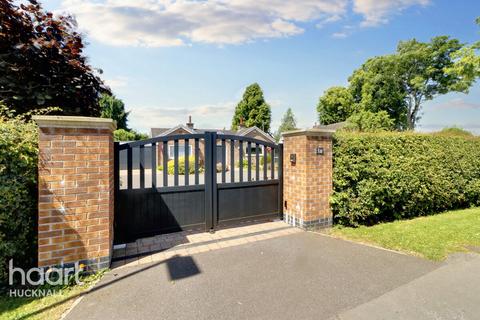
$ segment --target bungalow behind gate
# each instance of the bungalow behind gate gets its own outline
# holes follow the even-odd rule
[[[242,126],[241,125],[237,131],[222,129],[203,129],[195,128],[190,116],[189,121],[185,124],[180,124],[171,128],[151,128],[151,137],[191,134],[202,134],[206,132],[215,132],[219,135],[217,139],[221,139],[221,135],[235,135],[253,138],[268,142],[275,143],[274,137],[255,126],[247,128]],[[217,163],[221,163],[224,156],[226,164],[230,164],[230,141],[226,139],[225,153],[222,152],[221,140],[217,140],[217,148],[216,155]],[[194,140],[190,139],[188,143],[189,155],[193,156],[195,152],[199,152],[199,161],[202,165],[204,161],[204,145],[203,140],[200,141],[199,146],[199,150],[195,150],[194,144]],[[180,157],[184,156],[185,148],[185,140],[178,140],[178,154]],[[168,158],[173,159],[174,157],[175,149],[173,141],[169,141],[168,146]],[[157,150],[157,161],[160,166],[163,162],[163,155],[162,157],[163,147],[160,143]],[[235,144],[235,163],[237,163],[239,158],[239,146],[238,141]],[[263,146],[259,146],[259,154],[262,158],[268,151]],[[243,152],[246,156],[248,152],[248,146],[245,142],[243,145]],[[256,154],[256,147],[253,143],[250,150],[252,155]]]

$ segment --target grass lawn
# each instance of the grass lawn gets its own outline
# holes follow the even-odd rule
[[[447,257],[448,254],[455,252],[462,252],[480,249],[480,207],[462,210],[450,211],[443,213],[426,217],[421,217],[410,220],[402,220],[389,223],[384,223],[369,227],[348,228],[336,227],[332,229],[331,233],[335,236],[343,238],[376,245],[386,248],[405,252],[433,260],[441,260]]]
[[[64,312],[72,305],[79,296],[99,280],[103,273],[97,273],[99,274],[92,275],[82,278],[83,285],[79,285],[62,288],[61,294],[48,296],[41,298],[20,298],[4,296],[0,296],[0,319],[3,320],[17,319],[54,320],[59,319]]]

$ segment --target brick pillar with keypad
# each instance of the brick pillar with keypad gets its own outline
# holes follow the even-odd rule
[[[332,212],[330,206],[329,199],[332,192],[332,173],[333,169],[332,156],[332,138],[333,130],[315,129],[289,131],[283,134],[284,145],[283,170],[284,179],[283,183],[284,217],[285,222],[303,229],[315,229],[332,226]]]

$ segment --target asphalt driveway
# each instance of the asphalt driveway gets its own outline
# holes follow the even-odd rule
[[[164,261],[113,270],[107,274],[91,293],[83,297],[79,304],[67,315],[66,319],[263,319],[328,319],[383,295],[438,268],[441,264],[328,237],[313,233],[302,232],[275,238],[188,256],[174,257]]]

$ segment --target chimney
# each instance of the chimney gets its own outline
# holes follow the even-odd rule
[[[194,123],[192,123],[192,119],[190,114],[188,122],[186,124],[188,128],[193,129],[194,127]]]

